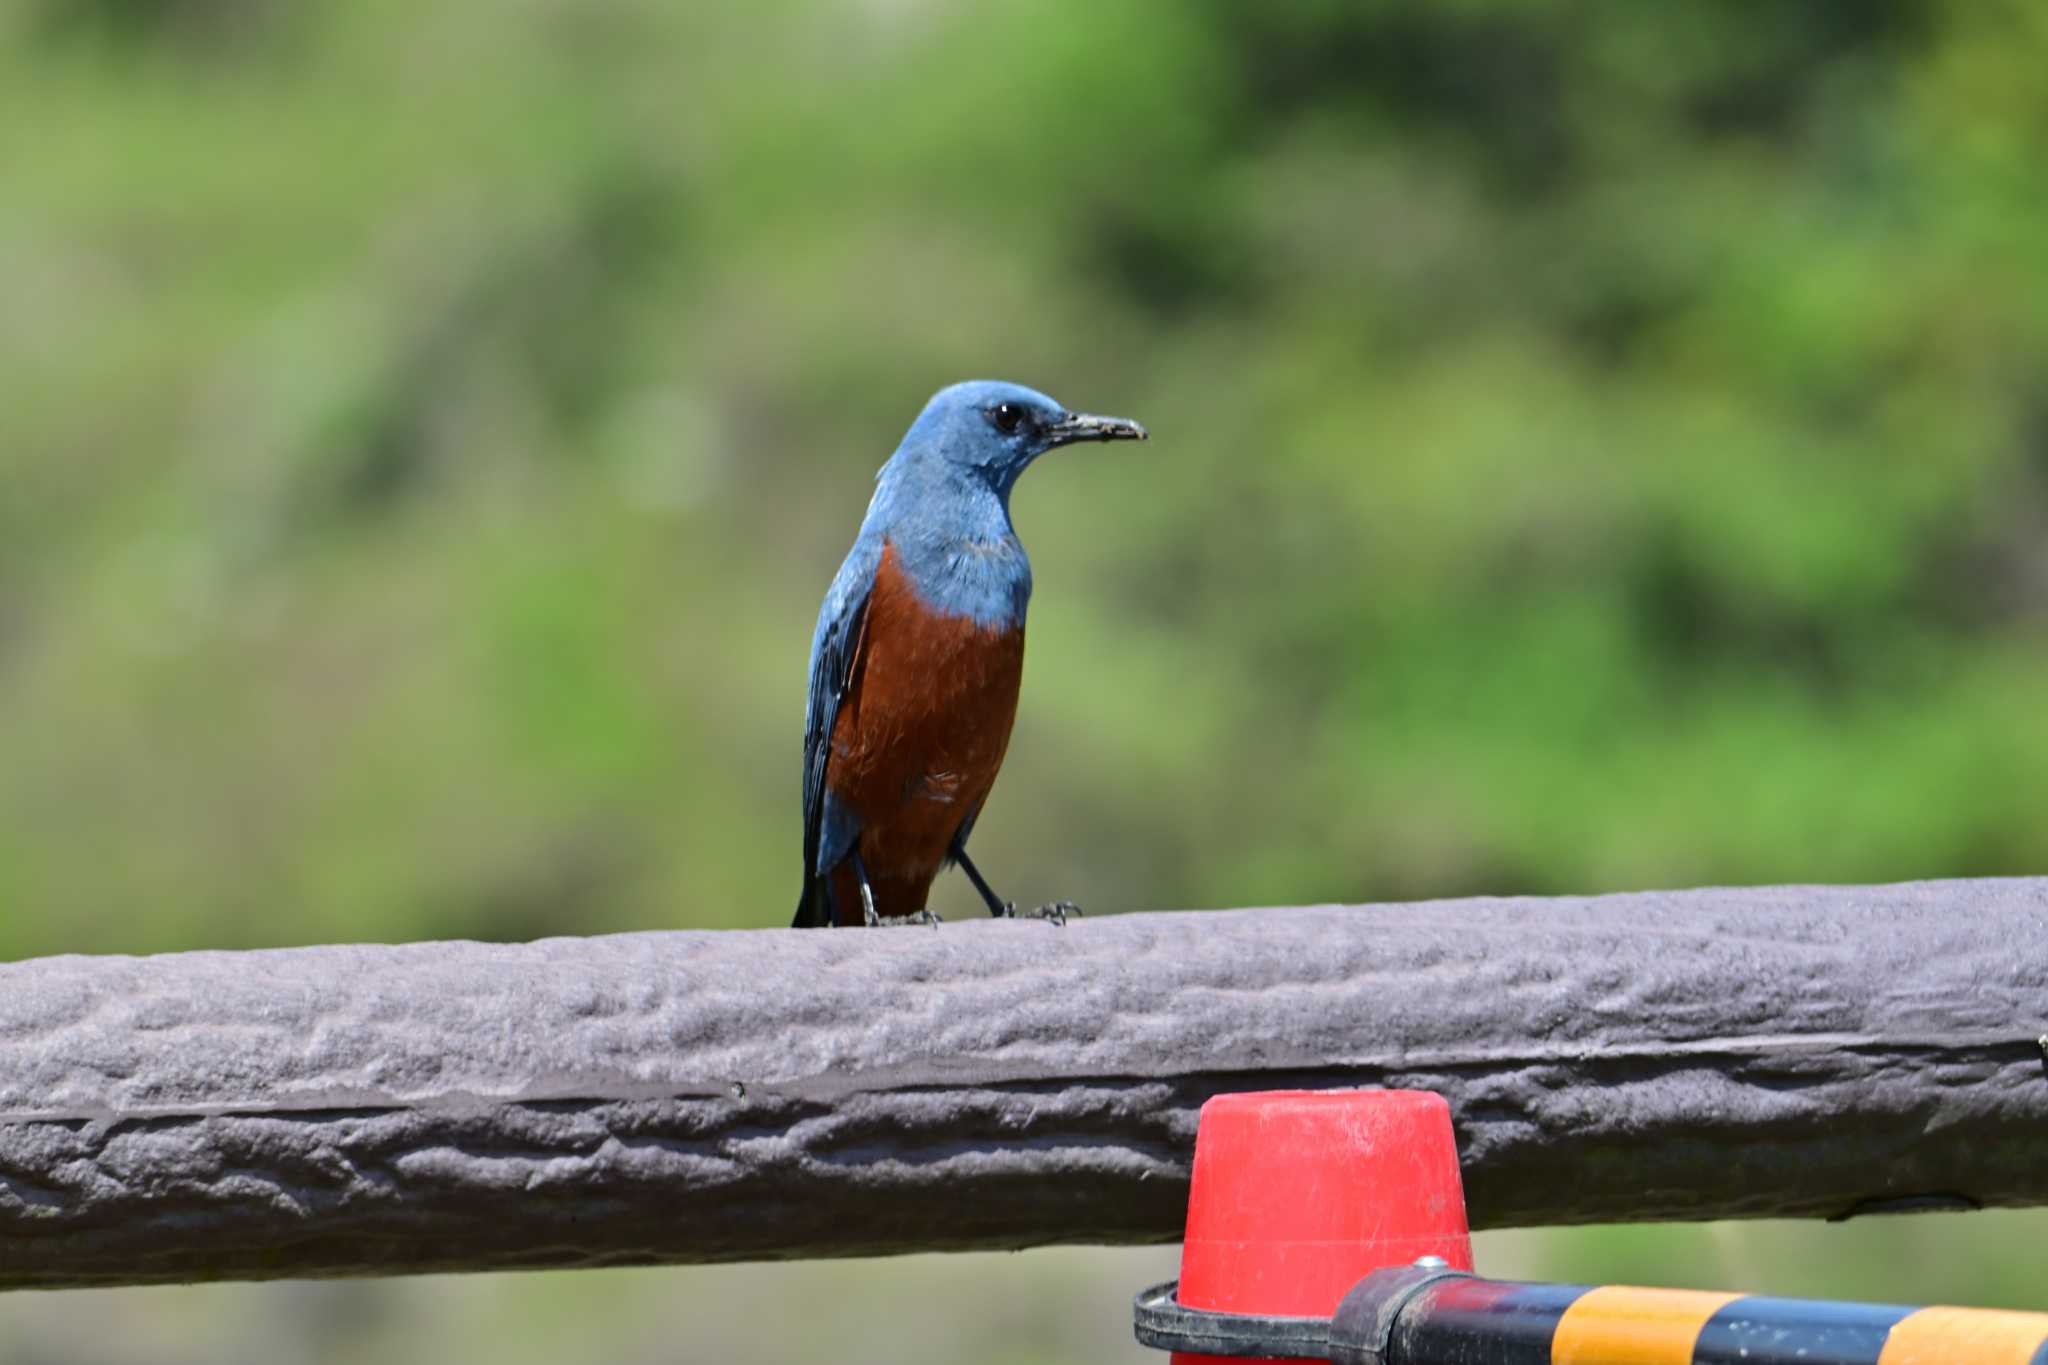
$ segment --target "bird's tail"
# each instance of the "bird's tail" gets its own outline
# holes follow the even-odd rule
[[[791,927],[800,928],[830,927],[832,921],[830,896],[826,877],[806,876]]]

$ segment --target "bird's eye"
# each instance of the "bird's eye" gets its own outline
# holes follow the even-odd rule
[[[988,414],[990,422],[1000,432],[1007,435],[1015,433],[1024,423],[1026,415],[1025,410],[1019,403],[1003,402],[997,404],[990,409]]]

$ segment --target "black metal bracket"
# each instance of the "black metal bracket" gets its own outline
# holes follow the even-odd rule
[[[1402,1313],[1425,1289],[1448,1279],[1472,1278],[1468,1273],[1451,1269],[1438,1258],[1430,1257],[1410,1266],[1397,1266],[1376,1271],[1360,1279],[1339,1304],[1328,1333],[1329,1360],[1335,1365],[1387,1365],[1392,1332]]]
[[[1158,1349],[1229,1357],[1328,1360],[1330,1318],[1242,1314],[1188,1308],[1177,1301],[1177,1281],[1171,1281],[1142,1290],[1134,1301],[1134,1334],[1141,1344]]]
[[[1136,1295],[1133,1306],[1134,1335],[1141,1344],[1157,1349],[1227,1357],[1327,1361],[1337,1365],[1384,1365],[1387,1343],[1400,1312],[1425,1287],[1448,1278],[1467,1278],[1467,1274],[1438,1263],[1390,1268],[1365,1276],[1347,1293],[1334,1318],[1230,1313],[1191,1308],[1177,1302],[1177,1280],[1153,1286]]]

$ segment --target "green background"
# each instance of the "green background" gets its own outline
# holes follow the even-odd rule
[[[0,0],[0,956],[783,924],[796,894],[803,663],[817,601],[857,524],[875,468],[931,389],[963,376],[1009,377],[1151,426],[1151,444],[1061,451],[1024,480],[1014,508],[1039,580],[1022,713],[975,851],[1005,894],[1128,909],[2043,872],[2048,852],[2048,9],[2029,3],[1323,3],[671,4],[648,0]],[[905,1360],[1127,1359],[1127,1294],[1172,1268],[1159,1250],[13,1297],[0,1301],[0,1353],[13,1360],[677,1359],[892,1355]],[[2044,1307],[2038,1215],[1984,1214],[1803,1227],[1599,1230],[1486,1238],[1483,1269]],[[933,904],[973,914],[964,879],[947,878]]]

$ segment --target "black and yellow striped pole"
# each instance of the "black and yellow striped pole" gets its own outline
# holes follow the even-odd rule
[[[1179,1307],[1170,1284],[1146,1291],[1137,1301],[1137,1337],[1148,1345],[1215,1356],[1326,1360],[1338,1365],[2048,1365],[2048,1314],[1951,1307],[1911,1307],[1679,1290],[1496,1281],[1430,1265],[1379,1270],[1358,1282],[1330,1320],[1215,1313]]]
[[[1945,1307],[1912,1307],[1647,1288],[1516,1283],[1445,1274],[1421,1284],[1392,1317],[1382,1361],[1396,1365],[1739,1365],[2048,1365],[2048,1314]],[[1398,1272],[1388,1272],[1385,1287],[1360,1286],[1366,1299],[1376,1306],[1387,1292],[1399,1292]]]

